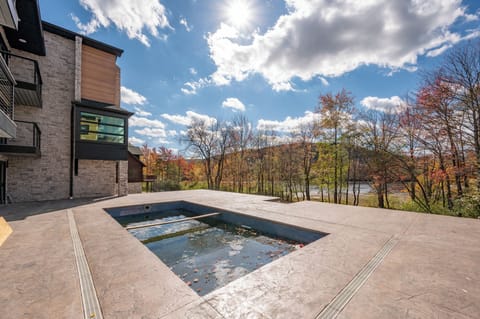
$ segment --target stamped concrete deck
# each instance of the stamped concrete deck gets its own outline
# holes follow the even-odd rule
[[[271,202],[268,197],[209,191],[182,191],[151,194],[141,194],[101,201],[62,201],[12,205],[1,208],[0,212],[13,228],[13,233],[0,248],[0,318],[83,318],[83,312],[79,281],[67,215],[68,210],[72,211],[93,279],[104,318],[318,318],[323,310],[359,273],[388,242],[394,241],[393,247],[340,312],[337,318],[480,318],[480,220],[476,220],[310,202],[291,204]],[[325,237],[269,264],[203,297],[199,297],[153,254],[106,213],[103,208],[178,200],[183,200],[300,226],[328,233]]]

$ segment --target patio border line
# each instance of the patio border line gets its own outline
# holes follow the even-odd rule
[[[334,298],[316,317],[316,319],[332,319],[336,318],[367,280],[393,248],[398,243],[399,239],[393,236],[392,236],[377,253],[352,279]]]
[[[75,220],[71,209],[67,209],[67,213],[75,258],[79,277],[83,308],[84,318],[87,319],[103,319],[103,317],[91,274],[82,244],[79,235]]]

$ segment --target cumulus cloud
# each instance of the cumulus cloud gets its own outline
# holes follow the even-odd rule
[[[192,111],[188,111],[187,110],[186,115],[178,115],[162,114],[161,116],[166,119],[176,124],[178,124],[186,126],[190,125],[195,121],[202,121],[206,123],[208,125],[212,125],[216,123],[218,121],[214,118],[204,114],[200,114]]]
[[[147,101],[146,97],[126,87],[122,86],[121,87],[121,99],[122,103],[128,104],[131,105],[144,105]]]
[[[192,75],[196,75],[197,74],[197,70],[195,68],[191,67],[190,69],[189,67],[189,71]]]
[[[144,144],[145,142],[145,140],[132,136],[128,138],[129,143],[135,145],[140,146]]]
[[[192,28],[188,23],[188,22],[185,17],[184,19],[183,17],[182,17],[179,22],[179,23],[185,27],[185,29],[187,32],[191,32]]]
[[[167,137],[167,133],[164,129],[160,128],[154,128],[146,127],[144,128],[135,130],[135,133],[146,136],[151,137],[158,137],[163,138]]]
[[[189,95],[193,95],[197,94],[198,89],[200,89],[207,86],[211,84],[211,81],[208,79],[204,79],[202,78],[197,81],[185,82],[183,88],[181,88],[182,93]],[[190,72],[192,72],[191,69]]]
[[[161,4],[159,0],[138,0],[134,1],[114,0],[80,0],[80,4],[88,11],[92,13],[91,20],[83,24],[77,16],[72,14],[72,18],[81,32],[85,34],[90,34],[95,32],[101,27],[107,28],[112,24],[121,31],[126,33],[130,39],[137,39],[146,46],[150,46],[150,39],[147,33],[152,36],[160,38],[159,29],[171,28],[166,13],[165,7]]]
[[[135,114],[141,117],[151,116],[153,114],[149,112],[139,108],[140,107],[135,107]]]
[[[443,48],[472,36],[473,30],[461,35],[451,30],[452,25],[459,19],[472,21],[474,17],[468,15],[460,0],[414,0],[394,1],[388,0],[368,1],[346,0],[286,0],[288,10],[287,14],[280,16],[273,27],[262,34],[254,33],[248,41],[236,28],[224,23],[214,32],[206,36],[210,51],[210,56],[218,69],[209,77],[215,85],[228,85],[232,80],[241,81],[253,74],[261,74],[276,91],[293,90],[292,79],[309,80],[316,76],[336,77],[364,65],[375,65],[395,70],[399,69],[414,70],[419,56],[427,55],[433,50],[438,50],[430,54],[440,53]]]
[[[243,112],[244,110],[245,112],[245,106],[239,99],[235,98],[227,98],[224,102],[223,100],[222,107],[225,108],[231,108],[234,112],[239,111]]]
[[[310,111],[306,111],[303,117],[293,117],[287,116],[283,121],[271,120],[259,119],[257,125],[257,130],[264,131],[275,131],[281,133],[292,133],[297,131],[300,127],[309,125],[316,122],[320,121],[321,115]]]
[[[135,116],[130,117],[129,122],[129,126],[132,127],[147,127],[165,129],[165,124],[162,122],[158,120],[154,120],[142,117],[140,117],[133,115]]]
[[[387,113],[399,113],[402,109],[405,104],[401,98],[397,96],[393,96],[389,98],[383,98],[368,96],[361,100],[360,104],[368,109],[379,111]]]
[[[330,82],[329,84],[328,80],[323,77],[320,77],[320,79],[321,83],[325,86],[329,86]]]

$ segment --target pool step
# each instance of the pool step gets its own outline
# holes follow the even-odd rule
[[[0,216],[0,246],[3,244],[13,231],[12,230],[12,229],[8,223],[4,218]]]
[[[127,230],[150,227],[155,226],[159,226],[163,225],[176,223],[205,218],[218,215],[222,213],[216,212],[215,213],[211,213],[197,216],[184,218],[175,220],[166,221],[154,223],[138,225],[124,227]]]
[[[159,241],[164,239],[171,238],[184,235],[190,233],[196,232],[204,230],[211,228],[211,226],[207,225],[203,225],[205,226],[200,226],[175,232],[160,235],[152,237],[142,240],[140,241],[144,244],[146,244]]]
[[[91,274],[85,254],[79,235],[75,220],[72,212],[69,208],[67,212],[73,246],[80,282],[80,286],[85,319],[103,319],[103,317]]]
[[[335,297],[320,313],[315,319],[331,319],[336,318],[348,303],[354,296],[384,259],[398,242],[397,237],[391,237],[377,253],[343,289]]]

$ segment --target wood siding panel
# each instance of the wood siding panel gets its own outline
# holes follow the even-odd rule
[[[82,84],[81,86],[82,98],[85,99],[106,103],[119,106],[120,86],[120,71],[116,63],[116,56],[94,48],[84,45],[82,47]]]
[[[136,159],[134,157],[131,153],[128,153],[128,182],[131,183],[138,182],[142,182],[143,180],[143,167],[141,163]]]

